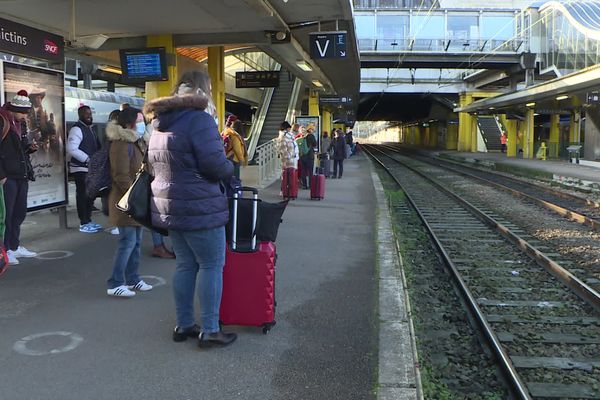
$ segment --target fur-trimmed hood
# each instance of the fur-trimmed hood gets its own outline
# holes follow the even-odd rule
[[[140,139],[137,132],[132,129],[124,128],[118,124],[114,121],[110,121],[106,126],[106,136],[109,141],[122,141],[132,143],[134,143]]]
[[[207,108],[209,101],[208,97],[198,94],[190,94],[186,95],[180,95],[157,98],[146,103],[144,107],[144,113],[149,119],[160,116],[160,115],[174,110],[191,109],[205,110]]]

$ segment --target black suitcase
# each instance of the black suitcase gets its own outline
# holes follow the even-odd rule
[[[331,161],[329,158],[329,154],[325,153],[320,155],[320,166],[317,171],[321,174],[325,175],[326,178],[330,178],[331,174]]]

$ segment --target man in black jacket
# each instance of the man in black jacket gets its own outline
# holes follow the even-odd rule
[[[22,90],[15,95],[11,101],[6,103],[0,111],[9,122],[10,129],[0,142],[0,180],[3,184],[5,211],[5,224],[4,245],[7,250],[9,265],[19,264],[18,257],[34,257],[38,254],[31,251],[20,245],[20,228],[26,216],[27,208],[28,180],[33,171],[28,171],[29,155],[37,150],[37,143],[30,144],[22,141],[22,124],[26,119],[31,108],[31,104],[26,91]]]

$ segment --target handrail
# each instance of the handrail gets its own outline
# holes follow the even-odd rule
[[[250,129],[248,145],[248,158],[249,160],[253,159],[264,124],[275,88],[266,88],[263,93],[256,117]],[[275,67],[272,69],[279,71],[281,67],[280,63],[275,63]]]
[[[258,186],[261,187],[271,183],[277,177],[277,173],[281,171],[280,163],[277,152],[276,145],[276,139],[272,139],[256,148],[257,157],[256,158],[256,162],[258,166]]]
[[[443,38],[436,39],[416,38],[386,38],[376,37],[374,38],[362,38],[358,39],[359,51],[364,52],[374,51],[379,52],[416,52],[439,53],[481,53],[496,52],[517,53],[525,41],[522,39],[465,39]]]
[[[286,115],[285,120],[291,123],[294,121],[297,111],[296,106],[302,85],[302,81],[296,77],[295,79],[290,97],[290,101],[289,101]]]

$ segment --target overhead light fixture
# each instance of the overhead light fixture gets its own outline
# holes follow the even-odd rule
[[[311,71],[313,70],[312,66],[308,63],[305,61],[304,60],[296,62],[296,64],[301,70],[306,71]]]
[[[111,66],[103,66],[99,68],[99,69],[106,72],[113,73],[117,74],[122,75],[122,70],[119,68]]]
[[[312,80],[313,85],[317,86],[318,87],[323,87],[323,84],[318,80]]]
[[[493,107],[489,107],[489,110],[493,110],[496,108],[492,106]]]
[[[533,116],[539,116],[539,113],[534,113]]]
[[[569,95],[563,95],[556,97],[557,102],[558,101],[566,99],[570,98],[569,97]]]
[[[527,107],[533,107],[537,104],[534,102],[529,102],[531,103],[527,103],[526,106]]]

